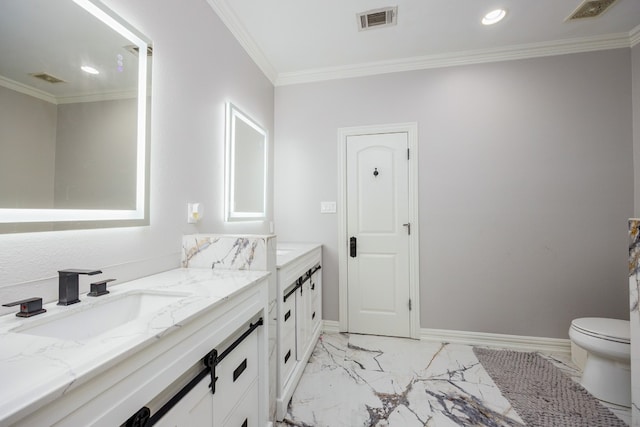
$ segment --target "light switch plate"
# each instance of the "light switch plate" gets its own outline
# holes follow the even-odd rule
[[[322,201],[321,203],[320,212],[323,213],[336,213],[336,202],[334,201]]]

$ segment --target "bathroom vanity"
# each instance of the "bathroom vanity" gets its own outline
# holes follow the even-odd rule
[[[286,413],[288,404],[314,348],[321,331],[322,303],[322,259],[321,244],[277,243],[277,356],[276,419],[281,421]]]
[[[0,317],[0,375],[3,384],[0,389],[0,425],[121,426],[136,414],[157,421],[154,425],[268,426],[268,272],[180,268],[112,287],[108,295],[93,298],[81,294],[81,302],[70,306],[45,305],[46,313],[25,319],[10,315]]]

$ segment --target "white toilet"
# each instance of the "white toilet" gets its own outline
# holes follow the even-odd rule
[[[569,332],[569,337],[574,344],[585,350],[588,354],[581,381],[581,385],[594,396],[603,401],[627,407],[631,407],[631,379],[630,356],[630,322],[625,320],[589,317],[572,320]]]

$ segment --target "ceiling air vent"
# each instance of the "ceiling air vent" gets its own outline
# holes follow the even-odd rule
[[[580,19],[597,17],[606,11],[616,0],[585,0],[578,7],[566,20],[567,21]]]
[[[360,31],[378,27],[395,25],[397,20],[397,7],[386,7],[388,8],[376,9],[357,14],[358,23],[358,27]]]
[[[41,72],[39,73],[31,73],[30,75],[34,77],[45,81],[49,83],[61,83],[65,82],[65,81],[49,74],[47,73]]]
[[[135,45],[128,45],[123,48],[125,49],[137,57],[139,53],[139,47]],[[151,57],[153,52],[153,47],[149,44],[147,47],[147,57]]]

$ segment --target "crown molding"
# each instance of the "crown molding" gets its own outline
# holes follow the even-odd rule
[[[58,102],[55,96],[49,93],[24,84],[5,77],[0,75],[0,86],[13,90],[20,93],[25,94],[44,101],[48,102],[52,104],[57,104]]]
[[[279,74],[252,38],[244,28],[235,14],[224,0],[205,0],[219,17],[254,62],[271,82],[274,86]]]
[[[57,96],[36,88],[13,80],[0,75],[0,87],[4,87],[15,91],[56,105],[60,104],[105,101],[128,99],[136,98],[138,94],[136,90],[130,91],[118,91],[102,93],[69,95],[61,96]]]
[[[275,86],[282,86],[330,80],[359,77],[398,72],[466,65],[560,55],[602,50],[631,47],[633,40],[640,41],[640,25],[630,33],[621,33],[604,36],[562,40],[550,42],[516,45],[499,48],[455,52],[394,60],[374,62],[336,67],[330,67],[279,74],[275,82]]]
[[[128,99],[135,99],[138,97],[138,93],[135,89],[131,91],[119,91],[90,94],[83,94],[63,96],[58,96],[56,99],[58,104],[65,104],[89,102],[110,101]]]

